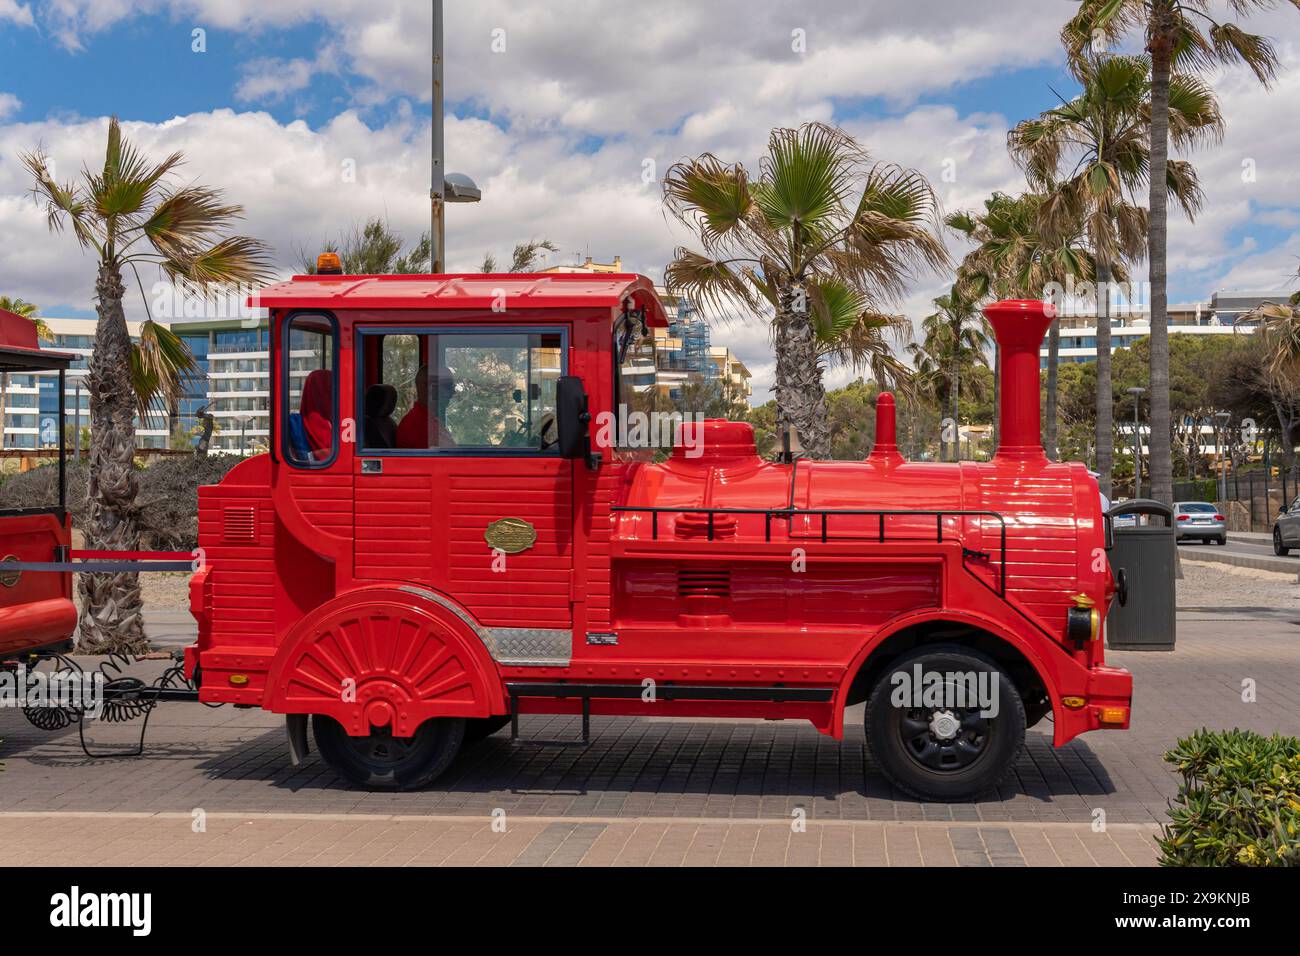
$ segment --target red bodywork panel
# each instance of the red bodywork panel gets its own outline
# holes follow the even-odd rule
[[[1082,595],[1104,613],[1113,591],[1097,484],[1080,464],[1047,462],[1038,443],[1038,346],[1047,324],[1041,303],[1002,303],[988,310],[1003,346],[1003,445],[993,462],[905,463],[894,445],[893,398],[881,396],[875,450],[866,462],[764,462],[755,453],[750,425],[706,421],[661,464],[623,457],[593,431],[599,467],[550,455],[363,455],[345,440],[328,465],[303,469],[286,461],[280,355],[283,324],[297,311],[326,312],[338,325],[339,416],[356,415],[362,330],[562,327],[567,337],[567,373],[583,379],[593,417],[614,408],[612,333],[626,306],[644,310],[647,325],[666,323],[649,279],[626,275],[546,274],[525,276],[302,277],[267,290],[255,302],[272,309],[273,454],[249,460],[200,493],[200,542],[207,564],[190,586],[200,641],[186,653],[189,672],[202,669],[201,699],[259,705],[280,713],[329,713],[356,735],[387,724],[406,735],[425,718],[527,712],[577,712],[578,699],[528,694],[528,685],[668,683],[690,687],[807,689],[806,699],[746,700],[742,692],[704,700],[593,696],[591,713],[802,718],[839,737],[856,677],[883,643],[922,627],[951,627],[978,634],[1024,663],[1051,700],[1057,745],[1101,725],[1101,707],[1128,707],[1132,684],[1126,671],[1104,665],[1101,639],[1080,643],[1066,638],[1066,615]],[[483,532],[502,517],[527,520],[537,540],[497,570]],[[339,698],[338,684],[354,681],[352,699]]]
[[[47,562],[52,560],[58,547],[70,547],[70,520],[53,512],[0,516],[0,657],[49,646],[67,640],[74,633],[77,616],[72,596],[72,576],[67,573],[47,573],[30,571],[3,573],[5,559],[27,562]]]
[[[43,571],[4,571],[4,561],[45,563],[57,560],[60,553],[71,546],[71,526],[60,496],[59,507],[0,512],[0,659],[14,659],[27,652],[47,649],[68,642],[75,629],[77,614],[72,598],[72,574]],[[62,372],[77,356],[41,348],[36,325],[31,319],[0,308],[0,368],[7,373],[60,370],[59,386],[63,383]]]

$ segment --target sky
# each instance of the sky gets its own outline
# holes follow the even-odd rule
[[[660,279],[674,249],[691,238],[663,215],[658,178],[673,162],[705,152],[754,166],[772,128],[815,119],[839,124],[862,142],[876,160],[916,168],[933,182],[945,211],[977,208],[992,191],[1021,191],[1024,178],[1005,152],[1006,130],[1073,92],[1057,37],[1071,0],[657,0],[448,0],[446,22],[446,169],[470,174],[484,191],[482,203],[449,207],[448,269],[475,272],[488,252],[507,262],[515,242],[547,237],[559,247],[545,265],[622,258],[626,268]],[[378,215],[413,242],[428,223],[431,4],[419,0],[0,0],[0,293],[35,301],[50,316],[93,316],[94,263],[67,233],[51,232],[18,159],[23,152],[44,149],[62,181],[101,161],[108,115],[119,115],[127,135],[151,157],[182,150],[187,159],[176,180],[219,187],[246,211],[240,230],[268,241],[284,274],[327,241]],[[1294,160],[1296,103],[1300,102],[1300,12],[1288,5],[1248,21],[1277,44],[1283,71],[1269,92],[1238,68],[1211,75],[1229,125],[1224,140],[1193,152],[1208,201],[1196,221],[1170,220],[1170,302],[1206,301],[1214,290],[1290,290],[1300,261],[1300,170]],[[773,362],[764,322],[740,315],[715,325],[714,342],[731,346],[754,372],[755,402],[769,399]],[[895,309],[918,321],[953,276],[915,275]],[[854,378],[853,369],[829,370],[832,387]],[[954,261],[966,251],[958,237],[947,235]],[[142,305],[128,297],[128,314],[142,318]]]

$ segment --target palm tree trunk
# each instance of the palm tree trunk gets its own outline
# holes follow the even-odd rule
[[[807,309],[796,309],[796,288],[792,285],[780,289],[776,333],[776,394],[779,419],[789,423],[796,429],[804,453],[810,458],[825,459],[830,457],[830,436],[825,392],[811,317]]]
[[[1149,276],[1151,288],[1150,331],[1150,417],[1149,466],[1152,498],[1167,504],[1173,502],[1169,381],[1169,357],[1167,309],[1167,179],[1169,90],[1172,53],[1171,23],[1168,30],[1160,29],[1151,45],[1152,62],[1149,243]]]
[[[1107,498],[1111,498],[1113,462],[1113,405],[1111,339],[1109,307],[1109,285],[1111,277],[1109,264],[1098,257],[1096,267],[1097,303],[1097,387],[1095,432],[1096,454],[1096,467],[1100,489]]]
[[[1060,329],[1060,321],[1058,317],[1050,326],[1048,341],[1047,378],[1044,419],[1045,419],[1044,447],[1047,458],[1054,461],[1058,456],[1058,396]]]
[[[948,461],[955,461],[960,460],[959,411],[959,388],[960,364],[957,346],[954,344],[954,351],[950,367],[949,378],[949,417],[952,423],[953,433],[953,438],[949,451]],[[957,329],[957,337],[960,337],[960,329]]]
[[[994,369],[992,423],[992,453],[997,454],[1000,438],[1000,423],[1001,401],[1000,387],[1001,373],[1001,360],[1000,349],[995,340],[994,347]]]
[[[98,321],[94,348],[86,381],[90,397],[91,437],[87,519],[83,531],[88,550],[137,550],[139,539],[136,502],[138,483],[133,457],[135,400],[129,377],[131,343],[122,304],[124,287],[119,269],[113,264],[101,263],[96,284]],[[78,652],[97,654],[110,652],[141,653],[149,649],[143,632],[142,603],[138,574],[130,573],[80,574],[79,591],[82,602]]]

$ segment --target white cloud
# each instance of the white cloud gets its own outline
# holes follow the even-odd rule
[[[22,104],[18,97],[13,94],[5,92],[0,92],[0,121],[4,120],[15,113],[21,108]]]
[[[553,3],[482,0],[448,4],[447,98],[491,119],[448,120],[448,168],[471,173],[485,191],[482,204],[449,209],[450,268],[474,270],[487,250],[506,260],[515,241],[546,236],[562,246],[553,263],[621,255],[628,266],[658,279],[674,245],[690,238],[663,219],[657,186],[640,180],[647,158],[660,175],[675,160],[709,149],[728,161],[757,162],[771,127],[862,112],[844,123],[879,159],[916,167],[932,180],[947,210],[978,207],[991,191],[1024,188],[1004,149],[1009,116],[915,103],[970,80],[1060,59],[1056,37],[1064,11],[1042,0],[1004,0],[995,6],[960,0],[828,0],[809,10],[755,0],[645,4],[629,0],[568,0]],[[40,8],[38,19],[72,49],[95,42],[98,33],[139,13],[164,13],[188,25],[256,31],[318,23],[329,40],[316,58],[258,59],[245,64],[235,97],[252,104],[310,95],[313,78],[325,69],[346,76],[355,107],[316,129],[256,112],[197,113],[164,123],[127,125],[129,133],[152,155],[180,147],[191,157],[184,176],[219,187],[248,208],[247,231],[273,243],[284,267],[370,215],[384,215],[412,241],[428,222],[428,127],[423,106],[429,95],[429,5],[398,0],[60,0]],[[1233,283],[1283,287],[1300,251],[1300,176],[1291,157],[1290,111],[1300,95],[1300,56],[1286,37],[1300,37],[1300,16],[1292,8],[1258,20],[1260,28],[1279,38],[1286,71],[1268,95],[1240,70],[1217,79],[1230,127],[1223,144],[1194,153],[1208,202],[1194,225],[1174,216],[1170,230],[1171,298],[1195,299]],[[44,142],[67,174],[102,150],[102,120],[0,124],[0,272],[10,293],[43,302],[90,306],[92,272],[67,235],[50,235],[13,157]],[[753,321],[719,326],[715,338],[732,346],[755,372],[755,400],[765,400],[772,369],[766,327]],[[898,309],[918,320],[950,282],[950,276],[918,276]],[[28,7],[0,0],[0,19],[18,19]],[[369,118],[372,105],[392,106],[382,125]],[[1249,237],[1257,225],[1269,227],[1262,251]],[[792,50],[794,30],[805,31],[807,52]],[[342,181],[347,160],[356,162],[356,183]],[[1254,160],[1255,182],[1241,179],[1245,159]],[[827,380],[837,384],[853,374],[835,369]],[[843,106],[881,103],[883,111]],[[952,238],[954,260],[964,251]]]
[[[17,0],[0,0],[0,22],[10,22],[20,26],[34,27],[35,23],[30,5],[17,3]]]

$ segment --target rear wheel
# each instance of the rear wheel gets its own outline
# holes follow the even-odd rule
[[[1283,544],[1283,540],[1281,535],[1280,528],[1275,526],[1272,535],[1273,548],[1275,555],[1282,556],[1287,556],[1290,549]]]
[[[1227,542],[1226,534],[1225,536],[1220,536],[1217,540],[1217,544],[1220,546],[1226,546]]]
[[[991,659],[961,646],[922,647],[897,660],[879,677],[867,701],[865,727],[869,755],[895,787],[917,798],[941,801],[966,799],[994,788],[1010,771],[1024,740],[1026,716],[1022,700],[1011,680]],[[921,681],[917,688],[918,664]]]
[[[410,738],[395,737],[385,728],[373,728],[369,736],[351,737],[334,718],[317,715],[312,717],[313,733],[321,756],[330,767],[354,785],[371,790],[414,790],[427,785],[447,769],[457,754],[464,738],[466,721],[462,718],[439,718],[426,720]]]

